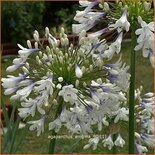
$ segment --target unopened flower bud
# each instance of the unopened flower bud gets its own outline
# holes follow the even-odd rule
[[[35,32],[33,35],[35,41],[39,42],[39,38],[37,34]]]
[[[48,58],[50,61],[51,63],[53,60],[53,58],[51,54],[48,56]]]
[[[100,78],[98,78],[97,81],[98,84],[102,84],[102,79]]]
[[[63,57],[61,55],[59,58],[60,63],[63,63]]]
[[[36,57],[36,61],[39,63],[40,60],[38,54]]]
[[[121,8],[122,6],[122,2],[119,2],[118,4]]]
[[[87,86],[86,82],[83,82],[83,86],[86,87]]]
[[[22,67],[23,72],[28,73],[29,73],[29,72],[26,67]]]
[[[46,51],[49,55],[50,54],[50,50],[49,46],[46,46]]]
[[[48,37],[49,35],[49,28],[47,26],[45,29],[45,36]]]
[[[35,34],[38,36],[39,39],[39,34],[37,30],[35,30],[34,33]]]
[[[28,62],[25,63],[26,68],[28,68],[29,70],[30,67]]]
[[[28,48],[32,49],[30,48],[32,48],[32,44],[31,44],[30,40],[27,40],[27,44]]]
[[[100,2],[99,4],[99,8],[103,9],[103,6]]]
[[[42,57],[42,53],[43,52],[39,51],[39,57]]]
[[[69,45],[69,42],[68,38],[65,38],[64,41],[64,45],[67,46]]]
[[[68,53],[65,53],[65,58],[68,59]]]
[[[89,67],[90,71],[93,71],[93,65],[90,65]]]
[[[141,24],[142,20],[141,16],[138,16],[138,23]]]
[[[149,11],[151,8],[151,3],[150,2],[146,2],[145,0],[144,5],[145,11]]]
[[[77,78],[81,78],[83,74],[82,71],[76,63],[75,68],[75,73]]]
[[[63,77],[59,77],[58,80],[60,82],[64,81],[63,80]]]
[[[64,29],[65,28],[61,27],[61,33],[64,34]]]
[[[38,42],[35,42],[34,45],[37,50],[38,48]]]
[[[79,80],[76,80],[75,85],[77,88],[79,85]]]
[[[60,41],[62,46],[64,46],[65,45],[64,38],[61,38]]]
[[[105,11],[109,11],[110,10],[109,5],[107,2],[104,2],[104,9]]]
[[[81,69],[84,74],[86,70],[85,66],[81,66],[83,67]]]
[[[61,87],[63,86],[59,83],[60,84],[57,84],[56,88],[59,89],[63,88]]]

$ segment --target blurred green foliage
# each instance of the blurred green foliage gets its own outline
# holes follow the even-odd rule
[[[10,2],[4,1],[6,2],[2,2],[2,42],[21,43],[23,44],[25,41],[23,40],[31,39],[34,30],[38,30],[41,34],[41,37],[44,33],[44,29],[47,25],[50,29],[51,33],[55,33],[52,35],[58,35],[61,27],[64,27],[66,31],[64,32],[69,33],[73,32],[72,31],[71,29],[73,21],[74,16],[76,13],[77,8],[78,10],[78,2],[59,2],[55,1],[47,2]]]
[[[3,41],[15,42],[23,40],[28,39],[34,30],[35,28],[40,29],[42,24],[43,12],[45,11],[45,7],[44,2],[2,2],[2,37]]]

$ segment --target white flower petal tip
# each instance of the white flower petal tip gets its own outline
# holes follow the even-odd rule
[[[77,78],[81,78],[83,74],[82,71],[76,63],[75,68],[75,74]]]
[[[117,146],[122,147],[125,145],[125,141],[123,139],[120,134],[119,134],[115,142],[113,143]]]

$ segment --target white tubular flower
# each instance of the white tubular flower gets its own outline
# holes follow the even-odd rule
[[[62,125],[60,118],[55,119],[52,123],[51,121],[49,124],[49,130],[53,130],[53,128],[56,133],[59,132],[60,129]]]
[[[87,149],[91,147],[93,147],[93,150],[96,150],[97,146],[99,142],[99,137],[97,135],[96,137],[89,139],[89,143],[83,147],[83,149]]]
[[[100,12],[88,12],[87,14],[83,13],[82,12],[82,17],[81,14],[80,16],[81,12],[77,12],[77,14],[74,18],[74,20],[80,23],[81,24],[74,24],[72,25],[72,29],[74,33],[79,33],[83,30],[86,30],[87,31],[96,25],[105,14]]]
[[[77,64],[75,66],[75,73],[77,78],[81,78],[83,74],[81,69],[79,68]]]
[[[33,82],[31,85],[27,86],[22,89],[19,90],[15,93],[20,96],[21,96],[22,100],[23,99],[30,95],[30,94],[33,89],[33,88],[35,85]]]
[[[35,48],[33,49],[29,49],[25,48],[19,44],[17,44],[20,49],[18,52],[19,55],[25,57],[27,57],[31,54],[38,51],[40,49]]]
[[[128,116],[129,112],[129,110],[124,108],[119,109],[116,113],[116,116],[114,120],[114,123],[116,123],[120,120],[127,121],[129,120]]]
[[[130,74],[126,72],[129,70],[129,66],[126,66],[125,62],[124,65],[121,60],[121,58],[114,64],[109,64],[105,65],[105,66],[109,73],[108,79],[109,79],[111,83],[115,83],[121,90],[126,91],[128,90],[129,86]]]
[[[21,81],[25,79],[27,75],[25,74],[26,75],[22,75],[18,77],[11,76],[9,77],[8,75],[8,78],[2,78],[1,81],[3,82],[2,85],[4,88],[8,88],[17,87],[17,86],[20,82]]]
[[[88,37],[97,37],[101,36],[101,35],[109,30],[108,26],[107,28],[102,29],[96,32],[89,34],[88,33]]]
[[[114,143],[113,143],[111,135],[110,134],[107,138],[102,141],[103,142],[103,146],[105,147],[109,147],[108,148],[110,151],[114,145]]]
[[[121,49],[121,45],[123,37],[123,32],[121,32],[118,37],[116,41],[111,44],[108,49],[104,51],[103,56],[103,57],[111,59],[113,57],[114,53],[115,53],[119,54]]]
[[[146,147],[136,143],[136,147],[138,154],[144,154],[149,151],[148,150]]]
[[[154,131],[154,119],[152,118],[153,119],[149,119],[145,118],[147,119],[144,118],[142,124],[143,122],[142,127],[145,129],[147,129],[147,133],[153,133]]]
[[[154,147],[154,135],[146,134],[147,133],[142,133],[141,136],[141,140],[148,146],[152,148]]]
[[[123,139],[120,134],[119,134],[117,138],[114,143],[116,146],[123,147],[125,145],[125,141]]]
[[[45,80],[41,80],[36,82],[35,85],[39,85],[40,86],[36,86],[34,87],[35,91],[35,92],[40,93],[42,93],[46,91],[48,93],[46,94],[52,95],[53,93],[53,87],[55,87],[55,86],[52,81],[53,77],[52,79],[52,76],[50,77],[49,78]]]
[[[87,7],[83,10],[85,11],[76,11],[76,16],[75,14],[74,20],[80,23],[81,24],[74,24],[72,25],[72,29],[74,33],[79,33],[83,30],[87,30],[86,31],[90,29],[96,25],[103,16],[105,16],[105,13],[99,12],[92,12],[92,8],[100,3],[99,2],[98,0],[97,0],[93,2],[85,1],[79,1],[79,2],[82,7]]]
[[[42,133],[44,132],[44,123],[46,118],[45,114],[43,117],[42,115],[42,118],[38,120],[34,121],[29,121],[28,124],[33,124],[28,128],[32,131],[37,130],[37,136],[38,136]]]
[[[18,64],[10,66],[5,70],[8,72],[13,72],[19,68],[23,67],[25,64],[23,63],[19,64]]]
[[[65,102],[71,102],[69,103],[74,104],[77,99],[78,99],[77,95],[78,91],[77,89],[73,88],[73,85],[69,85],[67,86],[63,86],[58,95],[63,97]]]
[[[115,24],[113,24],[109,25],[109,27],[111,30],[116,29],[117,29],[117,30],[119,34],[122,30],[126,30],[126,32],[128,32],[130,27],[130,24],[127,19],[127,10],[124,10],[123,14],[120,19],[117,20]]]
[[[92,2],[85,0],[79,0],[79,4],[83,7],[88,7],[90,9],[99,3],[99,2],[100,1],[96,0],[93,2]]]
[[[138,37],[137,41],[138,45],[135,48],[136,51],[140,50],[141,48],[142,50],[144,58],[145,57],[149,57],[152,67],[154,67],[154,22],[150,22],[148,25],[145,21],[141,20],[140,23],[141,24],[141,28],[136,30],[135,34],[139,36]]]
[[[142,113],[150,116],[154,114],[154,96],[152,97],[147,96],[149,95],[145,95],[140,104],[143,110]]]

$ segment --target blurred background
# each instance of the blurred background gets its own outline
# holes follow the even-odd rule
[[[14,44],[20,41],[21,42],[26,40],[32,38],[32,34],[34,30],[38,30],[42,35],[43,32],[45,27],[47,26],[50,28],[51,32],[56,35],[60,32],[59,31],[62,26],[65,28],[67,33],[70,34],[71,32],[71,25],[73,21],[73,18],[78,7],[78,1],[51,1],[47,2],[2,2],[2,43],[10,43]]]

